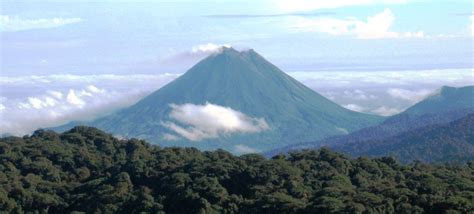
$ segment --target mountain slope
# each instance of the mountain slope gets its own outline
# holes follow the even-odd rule
[[[364,128],[346,135],[331,137],[322,140],[303,143],[292,145],[274,150],[267,153],[267,155],[273,155],[301,149],[316,148],[323,146],[329,146],[350,144],[356,146],[357,144],[369,141],[385,140],[397,135],[427,126],[445,124],[463,117],[474,112],[474,87],[470,86],[459,88],[445,87],[440,88],[438,93],[423,100],[401,113],[390,117],[380,124],[370,127]],[[360,155],[364,155],[362,152]],[[346,151],[350,153],[347,149]]]
[[[418,115],[431,113],[433,114],[455,110],[474,108],[474,86],[467,86],[458,88],[446,86],[444,86],[435,94],[430,96],[411,107],[404,111],[403,114],[411,114]]]
[[[405,132],[395,136],[380,140],[371,140],[354,143],[339,144],[331,146],[334,150],[348,153],[354,156],[370,156],[374,157],[383,156],[391,156],[395,157],[403,162],[410,162],[414,160],[419,160],[425,162],[461,162],[474,160],[474,113],[446,124],[429,125],[424,127]]]
[[[136,104],[117,113],[97,120],[87,124],[122,136],[144,138],[164,146],[178,145],[183,146],[192,146],[202,149],[210,149],[223,148],[236,152],[236,146],[248,148],[252,151],[262,151],[276,148],[293,143],[302,142],[326,137],[356,130],[377,123],[381,117],[358,113],[346,109],[327,99],[290,77],[252,50],[239,52],[231,48],[223,48],[222,52],[209,56],[194,66],[182,76],[148,96]],[[163,121],[174,121],[171,104],[180,105],[190,104],[195,105],[203,105],[209,103],[234,110],[253,118],[262,118],[268,125],[269,129],[254,133],[234,133],[220,135],[216,138],[209,138],[194,142],[163,125]],[[192,130],[193,127],[183,126],[182,132]],[[172,139],[165,137],[172,135]]]

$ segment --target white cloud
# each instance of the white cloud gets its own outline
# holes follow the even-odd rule
[[[0,77],[0,87],[1,95],[7,97],[0,97],[0,102],[4,109],[0,111],[0,134],[8,133],[21,136],[39,128],[51,127],[60,125],[71,121],[96,119],[99,116],[113,112],[119,109],[133,104],[148,94],[179,76],[178,74],[134,75],[106,75],[61,75]]]
[[[169,116],[173,119],[182,124],[182,126],[170,121],[166,121],[162,122],[162,125],[179,135],[191,141],[199,141],[210,138],[217,138],[223,135],[226,135],[234,133],[255,133],[270,129],[264,118],[253,118],[231,108],[208,103],[202,105],[188,104],[179,105],[171,104],[170,106],[172,110]]]
[[[375,109],[371,111],[373,113],[384,116],[389,116],[394,115],[401,112],[402,110],[395,108],[393,108],[385,106],[381,106],[381,107]]]
[[[206,43],[208,44],[204,44],[193,46],[191,49],[191,53],[194,54],[208,54],[217,53],[221,51],[222,51],[223,48],[230,48],[231,46],[227,44],[220,45],[211,43]]]
[[[430,90],[423,89],[414,91],[410,90],[403,89],[399,88],[391,88],[387,90],[387,93],[391,96],[395,98],[398,98],[406,100],[413,102],[416,102],[421,100],[426,97],[432,93],[432,91]]]
[[[157,74],[153,75],[149,74],[120,75],[112,74],[88,75],[59,74],[47,75],[14,76],[0,76],[0,85],[7,87],[13,87],[21,85],[46,85],[51,86],[51,84],[76,84],[81,85],[94,83],[116,85],[131,83],[149,82],[153,82],[158,85],[162,85],[172,80],[181,75],[182,74],[170,73],[164,73],[162,74]]]
[[[377,96],[369,94],[359,89],[357,89],[353,91],[347,90],[344,91],[344,95],[349,98],[359,100],[372,100],[377,98]]]
[[[291,12],[308,11],[320,9],[333,8],[338,8],[347,6],[364,5],[373,5],[396,4],[404,4],[408,2],[408,0],[333,0],[329,1],[325,0],[278,0],[276,2],[271,0],[271,5],[276,5],[279,10],[283,12]]]
[[[100,89],[94,86],[94,85],[90,85],[86,87],[87,90],[93,93],[104,93],[105,91],[104,89]]]
[[[187,64],[191,65],[196,63],[199,60],[212,54],[220,53],[224,48],[229,48],[232,46],[228,44],[220,44],[209,43],[205,44],[201,44],[193,46],[188,50],[177,52],[167,57],[160,59],[160,66],[175,66],[176,63],[183,64]]]
[[[45,106],[41,100],[37,98],[32,97],[28,98],[28,100],[29,102],[33,108],[38,109],[43,108],[41,107]]]
[[[46,18],[38,19],[26,19],[16,16],[12,16],[0,15],[0,31],[6,31],[4,32],[13,31],[20,31],[24,30],[37,29],[52,28],[59,27],[65,25],[77,23],[83,20],[79,18],[54,18],[44,19]]]
[[[35,129],[60,125],[67,122],[77,120],[89,120],[133,104],[148,94],[164,85],[179,76],[181,74],[165,74],[143,75],[139,74],[127,75],[61,75],[29,76],[0,76],[0,104],[4,106],[0,112],[0,133],[27,134]],[[400,71],[328,71],[306,72],[292,72],[288,74],[309,87],[329,97],[334,101],[340,104],[354,104],[364,108],[366,112],[375,113],[380,112],[387,114],[388,109],[400,110],[409,107],[413,102],[402,98],[389,96],[387,90],[396,88],[416,92],[425,90],[433,92],[443,85],[447,85],[457,87],[469,85],[474,85],[474,69],[468,69],[414,70]],[[66,101],[70,90],[74,90],[76,96],[83,100],[86,104],[81,108]],[[28,98],[38,98],[41,102],[40,109],[33,108]],[[363,99],[364,95],[370,99]],[[381,105],[386,107],[380,109]],[[374,112],[373,108],[379,110]],[[91,85],[98,89],[93,89]]]
[[[339,88],[342,90],[348,90],[350,91],[356,88],[361,90],[367,88],[382,88],[386,89],[391,88],[406,88],[410,86],[415,86],[427,85],[431,87],[437,88],[443,85],[457,86],[470,85],[474,85],[474,69],[470,68],[466,69],[445,69],[423,70],[389,71],[348,71],[329,71],[289,72],[288,74],[298,80],[315,89],[330,89]]]
[[[289,72],[288,74],[309,87],[329,98],[333,101],[351,110],[377,114],[381,113],[385,115],[392,114],[409,107],[416,102],[434,92],[444,85],[459,87],[470,85],[474,85],[474,69],[468,68],[466,69],[446,69],[424,70],[388,71],[323,71]],[[386,108],[379,108],[384,105]],[[392,92],[389,95],[388,91]]]
[[[470,30],[471,36],[474,36],[474,15],[471,15],[470,18],[471,23],[470,24]]]
[[[81,96],[76,95],[76,93],[72,88],[67,95],[66,98],[69,103],[78,107],[81,108],[85,105],[85,101],[84,100],[79,97]]]
[[[339,127],[336,127],[336,130],[344,134],[349,134],[349,131],[347,129]]]
[[[58,91],[50,90],[51,91],[47,91],[47,93],[57,99],[62,99],[63,95],[62,93]]]
[[[373,16],[369,16],[366,21],[361,20],[354,18],[339,19],[333,18],[319,18],[291,17],[290,23],[290,27],[299,31],[320,32],[338,36],[346,35],[347,36],[354,36],[360,39],[372,39],[395,38],[421,38],[425,36],[423,31],[411,32],[394,32],[390,30],[395,20],[395,16],[390,9],[385,9],[385,10]]]
[[[245,154],[254,153],[258,153],[259,151],[255,149],[248,146],[241,144],[239,144],[234,146],[234,152],[238,154]]]
[[[167,133],[164,133],[166,134],[162,134],[164,135],[162,136],[164,140],[173,141],[179,140],[179,137],[175,135]]]
[[[354,111],[358,112],[362,112],[366,110],[367,109],[359,105],[355,104],[346,104],[348,105],[343,105],[344,108]]]

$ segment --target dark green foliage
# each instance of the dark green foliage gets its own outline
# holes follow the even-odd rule
[[[119,140],[95,128],[77,127],[62,134],[39,130],[31,136],[0,138],[0,211],[11,213],[33,212],[68,213],[78,212],[93,213],[265,213],[468,213],[474,211],[474,161],[463,165],[428,165],[417,163],[410,165],[399,165],[394,158],[385,157],[374,159],[365,158],[351,159],[325,148],[318,151],[303,151],[266,159],[259,155],[251,154],[238,157],[222,150],[204,152],[191,148],[161,148],[137,139]]]

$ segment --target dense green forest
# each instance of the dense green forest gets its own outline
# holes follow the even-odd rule
[[[153,213],[368,213],[471,213],[474,209],[474,161],[462,165],[428,165],[421,163],[402,165],[392,158],[386,157],[372,159],[364,158],[351,159],[328,149],[296,152],[286,156],[280,155],[270,159],[254,154],[235,156],[225,151],[204,152],[191,148],[161,148],[136,139],[121,140],[94,128],[78,127],[61,134],[50,131],[38,130],[32,136],[0,138],[0,210],[10,213],[19,213],[33,211],[56,213],[84,212],[89,213],[136,213],[142,211]]]
[[[374,157],[389,155],[395,157],[399,160],[406,163],[416,160],[424,162],[465,162],[474,160],[474,114],[470,114],[462,118],[445,124],[428,125],[424,127],[405,132],[395,136],[384,139],[378,139],[356,142],[335,144],[332,149],[356,156],[366,155]]]
[[[415,160],[432,163],[459,162],[464,162],[474,160],[474,108],[446,112],[442,114],[430,114],[418,115],[402,114],[393,116],[389,118],[381,124],[356,131],[350,134],[330,137],[320,141],[303,143],[297,144],[266,152],[265,156],[270,157],[278,154],[305,149],[315,149],[324,146],[330,147],[333,150],[348,154],[354,157],[363,156],[375,157],[386,156],[391,156],[403,163],[409,163]]]

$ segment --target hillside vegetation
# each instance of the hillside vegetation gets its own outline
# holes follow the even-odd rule
[[[153,213],[343,213],[466,213],[474,211],[474,162],[469,162],[464,165],[428,165],[420,163],[409,165],[400,165],[392,158],[385,157],[373,159],[365,158],[351,159],[327,149],[292,153],[286,156],[275,156],[271,160],[255,154],[235,156],[225,151],[204,152],[191,148],[161,148],[136,139],[120,140],[95,128],[77,127],[60,135],[51,131],[38,130],[32,136],[0,138],[0,210],[10,213],[19,213],[33,211],[56,213],[69,213],[75,211],[90,213],[136,213],[142,211]]]
[[[378,139],[349,143],[344,143],[336,144],[332,149],[353,155],[357,157],[363,155],[375,157],[387,155],[392,156],[405,163],[417,160],[424,162],[464,162],[474,160],[474,114],[470,114],[462,118],[449,123],[443,124],[430,125],[420,128],[405,132],[395,136],[383,139]]]

